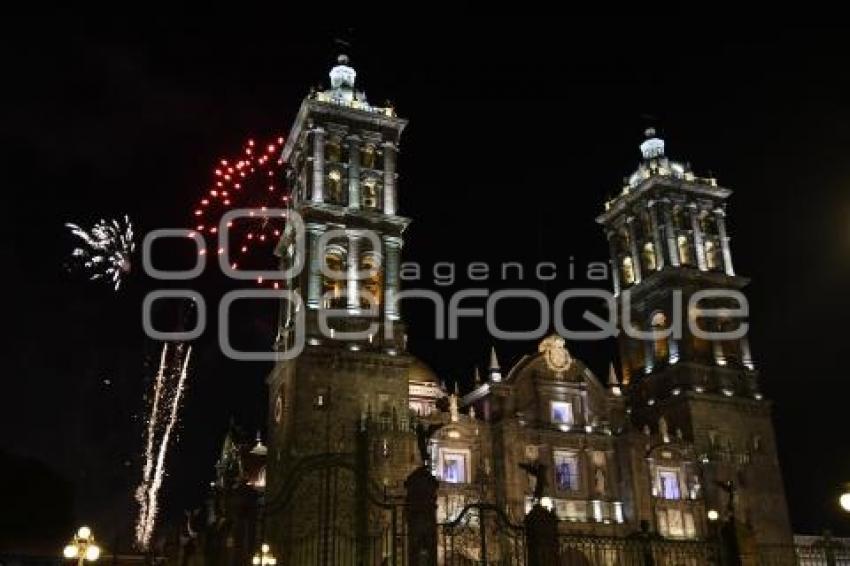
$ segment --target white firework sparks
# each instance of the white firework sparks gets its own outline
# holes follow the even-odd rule
[[[131,259],[135,246],[133,227],[129,218],[126,214],[122,219],[100,220],[88,231],[73,223],[67,223],[66,227],[85,244],[72,250],[72,256],[89,275],[90,280],[105,280],[111,283],[116,291],[120,288],[123,276],[131,271]]]
[[[182,344],[176,345],[169,361],[169,346],[166,342],[162,349],[160,364],[154,383],[154,393],[148,423],[142,483],[137,488],[135,496],[140,508],[136,526],[136,544],[144,550],[148,548],[155,524],[158,511],[158,495],[165,473],[165,462],[172,432],[178,420],[179,410],[188,375],[188,366],[191,353],[191,346],[187,348]]]

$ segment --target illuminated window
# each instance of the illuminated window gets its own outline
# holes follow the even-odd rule
[[[334,274],[333,276],[323,275],[323,308],[339,308],[344,307],[346,303],[345,298],[346,287],[345,270],[345,250],[340,246],[335,245],[327,247],[324,259],[327,270]]]
[[[363,208],[370,209],[378,208],[378,193],[377,180],[373,177],[368,177],[363,182],[361,192],[361,204]]]
[[[555,401],[551,401],[551,418],[553,423],[559,424],[572,425],[573,423],[573,408],[571,402]]]
[[[578,480],[578,458],[575,453],[566,451],[556,450],[553,455],[555,474],[555,480],[557,489],[564,491],[573,491],[579,489]]]
[[[719,268],[720,266],[719,252],[717,244],[712,240],[705,241],[705,247],[706,265],[709,270],[714,270]]]
[[[658,494],[662,499],[673,500],[681,499],[680,486],[680,477],[679,470],[675,469],[660,468],[657,472],[657,478],[656,476]]]
[[[337,169],[332,169],[328,174],[327,180],[329,201],[336,203],[342,203],[344,202],[342,186],[342,177],[341,172]]]
[[[657,269],[656,258],[654,246],[652,242],[648,242],[644,244],[642,252],[642,258],[644,267],[649,271],[653,271]]]
[[[623,279],[626,284],[633,284],[635,281],[635,276],[632,259],[630,256],[625,256],[622,261],[622,265]]]
[[[363,282],[362,291],[369,293],[374,302],[376,308],[382,303],[383,279],[383,272],[380,256],[371,251],[362,256],[361,260],[360,271],[369,271],[369,274]],[[370,303],[365,297],[361,297],[360,302],[362,308],[370,308]]]
[[[467,467],[468,452],[459,450],[441,449],[440,452],[441,477],[443,481],[450,483],[467,483]]]
[[[691,250],[689,240],[687,236],[683,235],[678,235],[677,242],[680,264],[687,265],[692,263]]]

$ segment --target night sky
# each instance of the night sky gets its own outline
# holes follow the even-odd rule
[[[15,48],[5,49],[2,125],[4,200],[2,230],[6,326],[0,433],[1,501],[29,508],[2,521],[0,534],[64,542],[78,522],[88,521],[104,539],[126,546],[135,511],[129,497],[140,476],[141,414],[159,348],[141,332],[141,299],[153,286],[137,269],[119,294],[68,273],[62,267],[74,242],[62,225],[129,213],[141,230],[189,226],[193,204],[206,187],[216,159],[238,152],[244,139],[286,133],[309,86],[323,83],[338,51],[333,38],[346,38],[359,85],[376,105],[389,99],[410,123],[401,142],[400,213],[412,218],[403,256],[428,268],[435,262],[559,262],[607,261],[607,243],[594,218],[638,162],[644,127],[655,124],[667,142],[667,153],[734,190],[728,209],[735,271],[750,278],[751,341],[766,396],[773,400],[780,454],[794,528],[799,532],[833,531],[850,535],[850,518],[836,507],[841,483],[850,480],[850,456],[847,449],[847,322],[850,306],[850,84],[847,29],[738,24],[729,29],[722,14],[621,14],[624,22],[503,12],[490,19],[459,6],[426,16],[369,7],[392,18],[379,23],[326,9],[322,16],[244,6],[238,13],[172,9],[110,17],[75,12],[31,15],[6,37]],[[191,381],[163,495],[166,519],[200,504],[230,418],[250,432],[265,426],[264,365],[226,361],[209,331],[196,345]],[[447,380],[470,384],[473,366],[485,364],[491,341],[479,322],[464,324],[457,342],[436,341],[427,310],[408,311],[410,349]],[[243,341],[265,349],[274,338],[275,307],[270,303],[241,318],[238,331]],[[569,349],[603,377],[614,350],[613,344],[575,343]],[[489,281],[487,288],[534,286],[550,294],[587,282],[567,279],[565,267],[555,283]],[[533,350],[535,343],[497,343],[503,366]],[[524,310],[514,306],[499,324],[523,329],[533,323]],[[214,298],[222,281],[207,275],[190,285]],[[178,263],[187,250],[164,253]]]

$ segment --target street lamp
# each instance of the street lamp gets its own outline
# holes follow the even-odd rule
[[[844,492],[840,495],[839,500],[839,504],[844,511],[850,512],[850,483],[844,485]]]
[[[277,562],[275,557],[271,554],[269,545],[264,542],[261,546],[261,553],[253,555],[252,564],[255,565],[267,565],[271,566],[276,565]]]
[[[718,520],[719,518],[719,513],[717,510],[713,509],[709,509],[707,513],[707,516],[710,521],[714,522]]]
[[[76,559],[79,566],[83,565],[85,561],[93,562],[99,559],[101,548],[96,544],[91,529],[86,526],[81,526],[78,530],[71,542],[63,548],[63,556],[67,559],[71,560]]]

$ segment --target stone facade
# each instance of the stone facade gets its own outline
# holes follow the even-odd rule
[[[407,219],[396,214],[399,188],[396,156],[405,122],[390,108],[372,107],[354,87],[355,71],[344,58],[331,72],[331,88],[305,98],[282,155],[292,168],[293,205],[306,224],[305,269],[287,285],[305,299],[302,313],[290,305],[283,308],[277,346],[282,352],[293,347],[296,317],[304,316],[307,346],[296,358],[279,362],[268,378],[267,483],[260,488],[264,506],[258,535],[275,549],[288,549],[290,563],[317,561],[315,552],[354,556],[367,539],[385,557],[396,550],[396,543],[375,543],[396,519],[379,502],[406,500],[406,480],[424,465],[437,482],[436,522],[451,522],[469,503],[488,502],[498,507],[513,523],[520,524],[536,502],[554,511],[559,532],[626,538],[648,532],[676,540],[704,540],[712,537],[709,508],[739,525],[740,536],[759,543],[791,543],[791,535],[768,401],[763,400],[746,337],[712,343],[685,332],[679,339],[663,335],[676,314],[670,303],[680,289],[685,299],[706,288],[742,289],[747,281],[734,273],[725,221],[725,200],[731,192],[664,157],[664,142],[651,133],[641,147],[643,160],[618,197],[608,202],[599,220],[610,240],[617,308],[627,308],[635,325],[650,334],[643,341],[621,335],[619,371],[612,365],[604,381],[570,354],[562,337],[552,336],[510,368],[500,366],[496,352],[492,350],[486,375],[468,393],[449,392],[433,372],[408,352],[397,301],[400,254]],[[278,247],[283,267],[295,263],[293,234],[288,230]],[[429,429],[424,460],[417,448],[416,426]],[[320,538],[300,559],[300,545],[312,535]],[[320,314],[329,309],[338,309],[324,332]],[[322,264],[341,273],[338,279],[322,273]],[[714,321],[718,328],[732,327],[731,320]],[[353,340],[343,333],[365,330]],[[715,307],[735,306],[717,298]],[[374,300],[358,297],[366,289]]]

